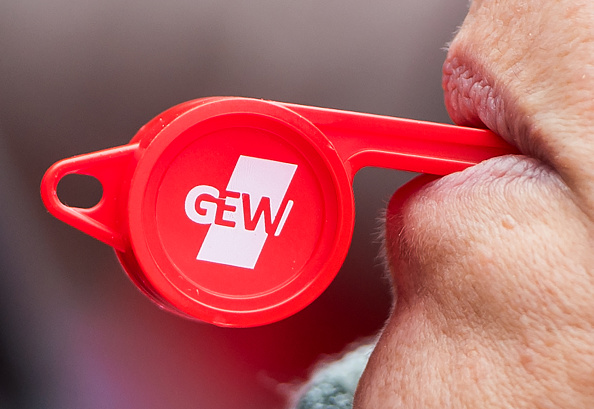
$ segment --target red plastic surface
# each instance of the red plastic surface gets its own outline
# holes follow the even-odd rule
[[[64,160],[51,167],[42,180],[42,198],[49,211],[61,220],[114,247],[129,277],[152,300],[172,312],[218,325],[246,327],[274,322],[295,313],[313,301],[331,283],[348,251],[354,223],[354,204],[351,184],[355,173],[366,165],[442,175],[461,170],[488,158],[516,151],[489,131],[365,114],[242,98],[220,97],[190,101],[172,108],[152,120],[140,130],[128,145]],[[58,180],[70,173],[91,175],[101,181],[104,191],[101,202],[91,209],[72,208],[61,203],[56,193]]]

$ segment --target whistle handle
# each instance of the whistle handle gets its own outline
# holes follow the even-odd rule
[[[123,225],[118,207],[118,199],[122,190],[123,184],[129,185],[130,181],[127,172],[138,148],[138,144],[130,144],[89,154],[74,157],[60,161],[49,168],[42,179],[41,188],[42,199],[47,209],[58,219],[121,251],[125,251],[126,247],[124,236],[122,231]],[[103,190],[102,198],[96,205],[90,208],[71,207],[63,203],[59,198],[57,192],[59,181],[69,174],[87,175],[96,178],[101,183]]]
[[[518,150],[489,130],[464,127],[369,114],[289,104],[282,104],[298,113],[310,121],[326,135],[334,146],[352,177],[361,168],[371,166],[438,175],[444,175],[462,170],[490,158],[507,154],[518,154]]]

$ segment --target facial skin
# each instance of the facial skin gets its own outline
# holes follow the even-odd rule
[[[488,127],[519,148],[525,156],[497,158],[440,179],[423,177],[398,191],[390,202],[386,224],[386,251],[398,301],[360,382],[354,408],[594,408],[594,2],[587,0],[476,0],[449,50],[442,74],[446,106],[457,124]]]

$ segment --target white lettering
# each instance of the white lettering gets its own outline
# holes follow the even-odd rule
[[[245,156],[240,156],[223,197],[215,187],[204,185],[196,186],[189,191],[185,200],[185,212],[189,219],[196,223],[211,225],[196,258],[200,260],[253,269],[259,257],[268,236],[279,236],[294,204],[292,200],[286,200],[285,196],[298,165]]]

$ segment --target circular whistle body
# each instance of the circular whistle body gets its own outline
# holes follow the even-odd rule
[[[164,309],[188,317],[222,326],[250,327],[278,321],[304,308],[323,292],[338,272],[349,248],[354,224],[353,176],[362,166],[376,166],[441,175],[459,170],[491,157],[515,151],[488,131],[386,117],[243,98],[222,97],[194,100],[169,109],[142,127],[129,144],[60,161],[48,170],[42,182],[42,197],[46,206],[56,217],[115,248],[118,258],[132,281],[150,298]],[[56,192],[59,179],[71,173],[89,175],[98,179],[103,187],[103,197],[97,205],[89,209],[70,207],[60,201]]]

